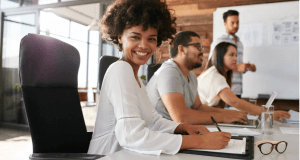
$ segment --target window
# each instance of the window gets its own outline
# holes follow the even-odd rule
[[[19,7],[19,0],[1,0],[1,9],[14,8]]]
[[[65,37],[69,37],[70,25],[70,21],[66,19],[60,17],[50,12],[46,12],[42,11],[40,13],[40,30],[46,32],[46,33],[50,33]]]
[[[35,5],[42,5],[47,4],[56,3],[59,1],[57,0],[23,0],[23,2],[22,6]]]

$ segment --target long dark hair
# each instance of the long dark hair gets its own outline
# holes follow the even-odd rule
[[[205,70],[209,69],[210,67],[215,66],[215,67],[219,73],[225,77],[226,81],[230,87],[231,89],[232,83],[232,78],[233,72],[234,71],[230,70],[226,72],[225,73],[224,64],[224,57],[226,53],[228,50],[228,48],[230,45],[236,48],[237,49],[236,45],[235,45],[231,43],[226,42],[222,42],[217,45],[216,46],[213,52],[213,54],[206,65]],[[222,100],[220,100],[219,105],[222,108],[226,107],[225,106],[225,102]]]

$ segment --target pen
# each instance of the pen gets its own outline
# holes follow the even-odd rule
[[[218,125],[217,123],[211,115],[211,118],[214,124],[221,133],[221,130]]]

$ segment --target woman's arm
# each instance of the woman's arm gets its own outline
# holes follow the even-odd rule
[[[244,111],[251,114],[256,115],[260,115],[261,113],[261,108],[259,106],[253,105],[253,104],[239,98],[232,92],[230,88],[226,88],[222,90],[218,93],[218,95],[223,101],[231,106],[232,106],[242,111]]]
[[[229,88],[225,88],[218,93],[218,96],[226,103],[242,111],[255,115],[261,115],[261,107],[254,105],[253,104],[241,99],[237,97],[236,96]],[[290,114],[288,112],[284,111],[276,110],[278,111],[274,111],[274,119],[282,122],[284,120],[287,118],[290,118]]]

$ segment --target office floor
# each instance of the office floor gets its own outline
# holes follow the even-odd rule
[[[31,132],[27,131],[12,129],[0,127],[0,160],[28,160],[29,156],[32,152],[32,143],[30,133]],[[82,109],[85,121],[87,128],[88,131],[93,131],[93,128],[96,116],[96,110],[97,112],[96,106],[90,106],[86,107],[82,107]]]
[[[22,160],[29,159],[28,157],[32,152],[32,148],[31,137],[29,131],[25,131],[12,129],[4,128],[0,128],[0,160]]]

